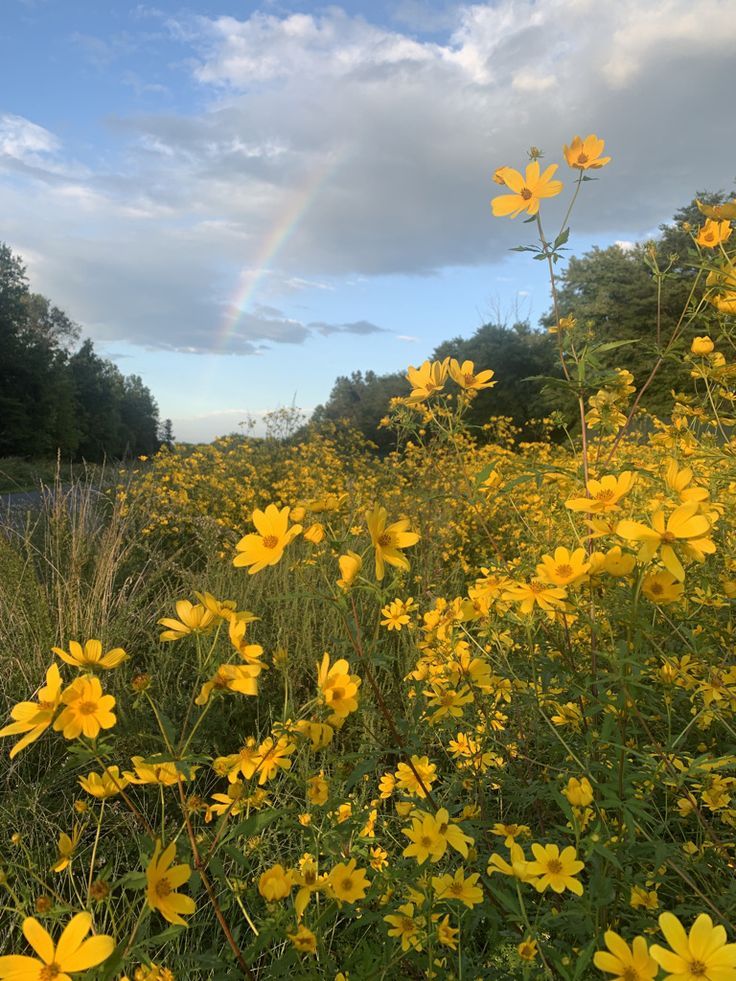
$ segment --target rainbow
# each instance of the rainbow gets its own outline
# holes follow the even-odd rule
[[[288,197],[273,225],[264,238],[252,263],[242,269],[233,295],[225,306],[225,315],[216,332],[212,353],[222,353],[233,334],[260,284],[270,271],[272,262],[282,251],[301,221],[313,205],[324,185],[334,173],[339,163],[336,155],[320,162],[313,172],[309,173],[302,186]]]

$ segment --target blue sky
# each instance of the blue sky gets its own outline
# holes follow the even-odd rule
[[[505,0],[483,5],[411,0],[321,6],[313,3],[159,2],[76,0],[4,0],[0,41],[0,237],[24,257],[33,286],[65,309],[124,372],[141,374],[181,439],[209,438],[293,399],[307,411],[326,398],[335,377],[359,368],[389,372],[423,360],[442,339],[472,333],[481,323],[520,312],[535,321],[549,304],[542,266],[507,250],[528,236],[530,226],[490,217],[491,174],[498,165],[521,166],[531,143],[543,147],[546,162],[562,162],[560,147],[577,133],[603,135],[614,161],[586,191],[573,220],[572,251],[647,237],[698,189],[732,188],[735,154],[729,87],[718,80],[733,77],[736,7],[730,0],[618,0]],[[561,199],[546,208],[549,227],[560,221]]]

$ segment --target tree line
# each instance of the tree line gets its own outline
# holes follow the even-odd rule
[[[89,338],[80,344],[80,329],[66,314],[45,297],[31,291],[23,262],[6,244],[0,243],[0,456],[47,457],[60,453],[64,459],[98,462],[106,458],[119,459],[129,455],[150,455],[172,438],[170,419],[161,424],[156,400],[138,375],[124,376],[112,362],[99,356]]]
[[[657,239],[628,246],[614,245],[604,249],[594,248],[580,257],[571,257],[557,280],[559,316],[572,317],[589,328],[591,335],[613,342],[634,339],[635,343],[619,347],[603,356],[602,369],[624,368],[632,372],[637,386],[642,386],[658,354],[657,320],[661,339],[670,337],[687,303],[695,275],[695,252],[688,228],[696,229],[704,221],[694,200],[676,212],[671,223],[660,225]],[[534,420],[556,413],[560,422],[559,437],[564,438],[564,428],[576,429],[576,408],[556,389],[545,384],[544,378],[561,377],[556,340],[549,330],[556,323],[553,310],[541,317],[540,329],[533,329],[528,322],[482,324],[470,338],[456,337],[440,344],[428,357],[435,361],[449,356],[472,361],[480,368],[494,368],[497,386],[478,394],[469,415],[469,425],[479,427],[492,416],[508,416],[527,438],[534,437]],[[326,402],[315,409],[312,423],[346,420],[385,452],[396,444],[392,432],[378,427],[391,398],[408,394],[404,371],[380,375],[369,371],[338,377]],[[681,392],[691,391],[693,383],[682,357],[683,345],[689,346],[689,338],[667,354],[668,366],[655,377],[642,400],[642,407],[664,419],[672,409],[672,387]],[[709,204],[723,203],[727,196],[721,192],[698,192],[696,198]],[[659,298],[655,268],[666,271]],[[699,318],[700,328],[708,316],[707,312]]]

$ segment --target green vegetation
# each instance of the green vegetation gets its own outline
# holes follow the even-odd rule
[[[139,376],[123,376],[114,364],[96,354],[90,339],[75,348],[81,332],[68,316],[46,298],[30,290],[22,260],[0,242],[0,446],[0,456],[45,459],[60,454],[63,459],[99,461],[155,452],[160,444],[158,406]],[[164,439],[170,436],[170,423]]]

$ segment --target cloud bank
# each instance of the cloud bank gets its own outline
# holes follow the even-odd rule
[[[577,212],[575,230],[622,240],[634,239],[662,222],[697,189],[728,187],[736,143],[729,86],[736,40],[736,6],[729,0],[656,0],[602,4],[593,0],[506,0],[492,4],[460,5],[443,10],[430,37],[418,32],[416,4],[404,4],[399,26],[379,25],[333,7],[320,14],[160,18],[160,29],[182,49],[182,64],[201,94],[201,104],[187,113],[167,111],[108,119],[120,154],[81,166],[59,136],[11,112],[0,117],[0,203],[7,240],[33,257],[31,273],[99,339],[124,340],[152,348],[257,354],[272,344],[301,344],[316,334],[368,334],[382,329],[371,323],[300,322],[281,314],[277,300],[315,283],[329,287],[354,276],[429,275],[446,268],[499,263],[520,234],[518,224],[490,219],[491,173],[498,164],[521,166],[530,143],[543,147],[548,161],[560,160],[559,146],[577,133],[604,135],[613,161]],[[250,277],[259,288],[239,297],[237,285]],[[252,306],[252,298],[276,303],[272,310]]]

